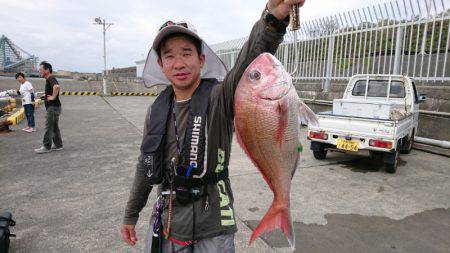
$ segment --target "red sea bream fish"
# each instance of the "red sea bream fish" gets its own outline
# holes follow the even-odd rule
[[[263,233],[280,228],[285,235],[292,249],[295,249],[295,237],[290,212],[290,184],[298,163],[300,142],[298,137],[300,121],[311,124],[318,124],[315,114],[299,98],[290,76],[279,61],[272,54],[264,53],[256,58],[247,68],[240,80],[235,95],[234,103],[235,113],[235,126],[238,142],[260,172],[274,194],[272,205],[254,231],[250,239],[249,244]]]

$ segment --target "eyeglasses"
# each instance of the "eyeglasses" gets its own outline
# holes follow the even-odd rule
[[[168,20],[170,21],[165,22],[159,29],[159,31],[166,27],[171,26],[180,26],[184,27],[188,29],[188,24],[185,22],[175,22]]]

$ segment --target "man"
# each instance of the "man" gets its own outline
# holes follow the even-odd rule
[[[161,27],[150,50],[144,70],[144,79],[147,87],[162,83],[169,85],[158,97],[149,109],[145,120],[144,135],[134,181],[126,208],[121,232],[125,242],[133,246],[137,241],[135,225],[139,217],[139,213],[145,205],[153,185],[158,185],[158,199],[151,220],[150,228],[146,242],[146,252],[174,252],[189,253],[234,252],[234,234],[237,230],[234,216],[232,191],[228,177],[228,167],[232,142],[234,109],[233,105],[234,93],[244,70],[258,55],[264,52],[274,53],[283,39],[288,22],[291,5],[297,3],[303,6],[304,0],[283,1],[279,0],[269,0],[261,19],[254,26],[247,42],[243,47],[233,69],[227,74],[221,61],[198,35],[191,25],[185,22],[176,23],[169,21]],[[206,165],[204,162],[205,152],[207,156]],[[223,83],[217,80],[224,78]]]
[[[25,79],[25,77],[24,73],[17,73],[15,76],[16,80],[19,82],[20,86],[18,93],[18,94],[22,96],[22,105],[24,108],[25,113],[27,120],[27,127],[24,128],[23,131],[31,133],[31,132],[35,132],[34,109],[34,94],[33,87],[31,83]]]
[[[45,92],[44,98],[46,111],[46,123],[45,132],[43,140],[43,146],[34,151],[39,154],[47,153],[53,151],[58,151],[63,149],[63,145],[59,128],[59,117],[61,113],[61,103],[59,99],[59,94],[60,88],[59,84],[57,80],[52,74],[52,65],[49,63],[44,61],[40,63],[39,70],[41,76],[46,79]],[[52,141],[54,145],[52,148]]]

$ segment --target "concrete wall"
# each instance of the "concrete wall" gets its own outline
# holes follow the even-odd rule
[[[130,78],[124,78],[122,81],[122,78],[115,78],[121,81],[108,80],[107,84],[107,88],[108,92],[152,92],[155,90],[146,88],[143,83],[142,79]],[[62,91],[93,91],[102,92],[102,81],[80,81],[72,79],[68,79],[58,78]],[[12,77],[0,77],[0,91],[11,89],[19,89],[19,83]],[[36,91],[44,91],[45,85],[45,79],[41,78],[27,78],[33,85]]]
[[[73,79],[69,79],[57,78],[61,86],[63,91],[101,91],[101,81],[78,81]],[[13,89],[18,89],[20,86],[18,82],[14,78],[6,77],[0,77],[0,91],[4,90]],[[37,91],[44,91],[45,87],[45,78],[27,78],[27,80],[31,82],[36,92]]]

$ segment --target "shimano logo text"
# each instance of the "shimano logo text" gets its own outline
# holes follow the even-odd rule
[[[193,165],[194,168],[197,168],[198,148],[200,134],[200,130],[201,126],[202,118],[201,116],[195,116],[194,119],[194,124],[192,132],[191,140],[190,159],[190,164]]]

